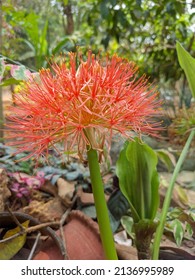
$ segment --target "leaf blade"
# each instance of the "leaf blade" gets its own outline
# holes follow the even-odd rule
[[[24,245],[26,241],[26,233],[23,234],[18,236],[12,239],[0,244],[0,260],[8,260],[12,258]],[[3,238],[4,239],[8,238],[21,231],[22,230],[18,227],[15,228],[8,231],[7,231]],[[29,224],[29,222],[28,220],[21,224],[25,228],[27,228]]]
[[[154,219],[159,203],[159,195],[158,191],[159,181],[159,177],[157,172],[156,167],[158,161],[156,153],[147,145],[143,143],[140,143],[139,139],[135,138],[133,142],[127,142],[125,148],[121,152],[118,160],[116,166],[116,171],[119,181],[120,188],[122,192],[129,202],[133,217],[137,223],[141,219]]]
[[[177,41],[176,44],[176,48],[179,62],[181,67],[184,71],[188,81],[191,92],[194,98],[195,98],[195,59],[183,48],[181,44]]]

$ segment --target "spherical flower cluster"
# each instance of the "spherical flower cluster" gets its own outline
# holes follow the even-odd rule
[[[20,92],[16,93],[15,99],[16,105],[11,108],[11,115],[9,115],[9,127],[11,144],[18,146],[18,152],[29,151],[31,156],[39,156],[48,152],[51,147],[55,148],[57,143],[63,143],[64,151],[73,151],[76,146],[76,151],[81,155],[87,146],[101,151],[106,143],[112,138],[113,133],[119,133],[128,139],[132,137],[132,132],[138,134],[142,133],[156,134],[159,124],[154,121],[154,117],[159,115],[160,104],[158,100],[158,93],[155,88],[150,85],[145,77],[137,78],[137,68],[135,64],[117,56],[107,57],[105,59],[97,57],[89,51],[85,61],[74,53],[69,53],[69,61],[67,59],[60,64],[53,62],[51,64],[51,69],[42,69],[39,73],[39,79],[33,77],[26,82]]]

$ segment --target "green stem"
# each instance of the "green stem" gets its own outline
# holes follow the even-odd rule
[[[105,257],[109,260],[118,260],[117,255],[114,243],[112,231],[110,225],[109,217],[108,212],[106,201],[105,199],[104,188],[100,171],[100,167],[99,165],[97,151],[91,148],[87,153],[90,173],[91,180],[94,198],[97,216],[97,218],[99,226],[101,239],[105,255]]]
[[[172,178],[167,191],[163,205],[162,211],[161,213],[160,222],[156,232],[153,247],[153,260],[157,260],[159,257],[159,253],[160,243],[162,236],[165,224],[167,214],[171,199],[174,186],[177,176],[184,161],[190,146],[192,140],[195,135],[195,130],[192,130],[185,145],[179,158],[173,173]]]

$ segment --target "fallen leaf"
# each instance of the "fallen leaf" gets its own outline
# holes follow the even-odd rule
[[[79,186],[77,192],[77,198],[78,202],[77,203],[82,206],[93,205],[94,203],[94,197],[93,193],[84,192],[82,186]],[[106,193],[105,196],[105,200],[108,201],[109,197]]]
[[[169,185],[169,183],[171,180],[172,174],[171,174],[167,172],[161,172],[160,175],[160,187],[159,191],[160,195],[160,207],[162,207],[165,196]],[[188,206],[182,200],[179,196],[178,188],[180,188],[180,187],[176,182],[174,187],[172,195],[171,202],[170,206],[175,207],[180,207],[185,209]],[[182,192],[183,194],[182,190],[180,193]]]
[[[56,186],[52,184],[49,180],[45,180],[45,182],[40,188],[40,190],[53,196],[56,197],[57,193],[57,191]]]
[[[182,170],[178,175],[177,178],[178,185],[179,184],[184,187],[188,187],[193,183],[191,182],[195,182],[195,172],[191,171]]]
[[[119,232],[114,235],[114,239],[117,244],[125,245],[127,246],[131,246],[132,244],[132,240],[127,237],[127,232],[124,230],[123,230]]]
[[[26,241],[26,233],[25,233],[21,235],[5,242],[0,244],[0,260],[8,260],[12,258],[24,245]],[[20,227],[19,226],[17,227],[6,232],[6,233],[3,238],[4,239],[5,239],[12,236],[21,231]],[[28,228],[29,222],[28,220],[23,223],[22,224],[22,225],[24,228]]]
[[[137,257],[137,250],[132,246],[127,246],[119,244],[115,244],[116,250],[117,250],[117,254],[120,260],[135,260],[139,259]]]
[[[64,178],[59,178],[57,181],[58,190],[58,194],[60,198],[61,198],[63,202],[66,207],[70,207],[72,203],[72,200],[75,189],[75,182],[69,182],[63,179]]]
[[[168,247],[180,249],[186,251],[188,253],[195,255],[195,244],[194,240],[190,241],[192,242],[192,248],[189,248],[189,247],[185,245],[185,239],[184,242],[182,242],[181,246],[178,248],[177,244],[176,244],[174,239],[172,235],[170,236],[164,234],[162,237],[161,242],[161,244],[160,248],[164,247]]]
[[[186,190],[188,198],[188,204],[191,209],[194,209],[195,207],[195,191],[193,190]]]
[[[195,258],[195,256],[184,250],[179,248],[169,247],[160,247],[160,260],[194,260]]]
[[[77,191],[77,203],[82,206],[93,205],[94,203],[94,198],[93,193],[91,193],[83,192],[83,190],[81,186],[80,186]]]
[[[88,206],[81,208],[81,211],[86,215],[89,217],[93,218],[91,219],[96,219],[97,217],[96,210],[94,205],[89,205],[91,206]]]
[[[55,222],[60,220],[65,210],[65,206],[64,208],[59,197],[55,197],[57,198],[52,199],[47,202],[41,201],[37,201],[35,200],[31,201],[29,205],[23,208],[23,211],[28,214],[36,218],[41,222],[43,223],[46,222]]]

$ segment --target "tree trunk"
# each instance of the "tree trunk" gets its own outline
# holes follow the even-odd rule
[[[71,35],[74,31],[74,23],[72,9],[71,4],[67,4],[69,5],[63,5],[63,9],[64,17],[66,17],[65,31],[66,35]]]

